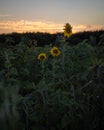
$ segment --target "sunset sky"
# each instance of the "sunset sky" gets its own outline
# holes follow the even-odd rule
[[[80,31],[95,30],[104,29],[104,0],[0,0],[0,33],[20,32],[38,32],[36,31],[43,32],[48,32],[52,33],[59,32],[63,31],[63,27],[67,22],[71,24],[73,28],[73,33]]]

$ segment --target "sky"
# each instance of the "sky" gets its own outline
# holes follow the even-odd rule
[[[19,33],[26,32],[47,32],[51,33],[62,32],[64,27],[65,23],[70,23],[73,28],[73,33],[81,31],[93,30],[97,30],[104,29],[104,0],[0,0],[0,33],[4,33],[19,32]]]

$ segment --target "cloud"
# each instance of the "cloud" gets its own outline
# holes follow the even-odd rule
[[[35,21],[24,20],[21,20],[17,21],[0,21],[0,33],[17,32],[21,33],[24,32],[47,32],[51,33],[62,32],[63,30],[64,24],[51,22]],[[83,31],[98,30],[104,29],[104,26],[98,25],[73,25],[73,33]]]
[[[9,28],[10,32],[18,32],[20,33],[29,31],[27,32],[38,32],[36,31],[43,32],[48,32],[53,33],[62,31],[62,26],[64,25],[60,24],[57,24],[48,22],[34,21],[22,20],[18,20],[20,21],[1,21],[0,24],[0,29],[1,31],[2,28],[2,32],[0,31],[0,34],[1,33],[6,32],[6,30],[8,31]]]
[[[77,32],[90,31],[102,30],[103,29],[104,31],[104,26],[102,25],[76,25],[73,27],[73,31],[74,33]]]

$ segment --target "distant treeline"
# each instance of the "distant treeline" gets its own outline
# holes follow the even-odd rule
[[[41,32],[34,33],[33,31],[33,33],[29,32],[23,33],[17,33],[13,32],[15,33],[5,34],[1,34],[0,37],[0,46],[4,46],[5,47],[9,45],[9,46],[12,45],[16,45],[20,43],[28,44],[30,45],[34,44],[34,41],[36,45],[37,43],[37,46],[42,46],[47,45],[51,43],[54,43],[56,39],[56,35],[58,34],[41,33]]]
[[[13,32],[15,33],[4,34],[0,34],[0,47],[7,47],[13,45],[13,46],[18,44],[21,43],[28,44],[30,46],[34,45],[37,46],[42,46],[52,44],[54,44],[59,41],[58,40],[59,37],[57,36],[62,36],[63,34],[64,33],[59,33],[53,34],[38,32],[37,33],[31,32],[21,33],[17,33]],[[67,38],[67,42],[71,45],[74,45],[79,43],[83,41],[84,40],[86,40],[89,44],[94,45],[104,45],[104,30],[100,30],[98,31],[89,31],[81,32],[73,34],[70,38]]]
[[[104,45],[104,30],[101,30],[97,31],[90,31],[80,32],[72,35],[68,40],[68,42],[72,45],[78,44],[79,43],[85,40],[85,41],[91,45]]]

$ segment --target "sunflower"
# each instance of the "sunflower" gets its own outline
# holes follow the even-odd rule
[[[46,53],[40,53],[38,56],[38,60],[45,60],[46,58]]]
[[[68,23],[66,23],[64,27],[64,36],[68,38],[72,35],[72,26]]]
[[[50,52],[52,56],[56,56],[56,57],[60,55],[61,52],[60,51],[57,47],[53,47]]]

